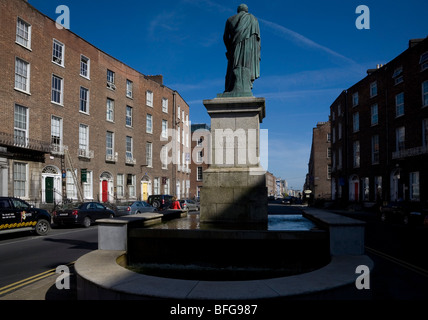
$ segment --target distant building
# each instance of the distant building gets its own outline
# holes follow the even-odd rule
[[[40,12],[24,0],[0,0],[0,84],[0,111],[1,115],[0,140],[0,195],[14,196],[34,202],[48,205],[68,200],[89,200],[112,202],[147,198],[151,194],[171,193],[181,197],[188,197],[190,189],[190,171],[189,167],[190,143],[189,106],[177,92],[163,85],[163,76],[146,76],[97,48],[69,30],[57,28],[56,22]],[[171,145],[175,145],[174,159],[168,159],[173,155],[167,150]]]
[[[366,77],[348,89],[342,92],[330,108],[332,147],[332,195],[334,200],[348,202],[381,203],[385,201],[397,201],[402,200],[416,204],[427,203],[428,197],[428,38],[422,39],[410,40],[408,49],[388,63],[369,70]]]
[[[199,200],[201,190],[203,186],[203,172],[208,168],[210,160],[210,131],[210,127],[206,124],[191,124],[191,136],[192,134],[191,146],[192,154],[190,168],[191,172],[190,185],[190,198],[198,198]]]
[[[314,200],[318,199],[331,200],[331,128],[329,120],[328,122],[319,122],[313,130],[312,143],[310,157],[308,167],[308,172],[304,191]]]

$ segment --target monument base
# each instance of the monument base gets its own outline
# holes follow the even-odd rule
[[[204,100],[204,104],[211,118],[211,166],[203,174],[203,187],[201,191],[200,222],[204,224],[226,224],[242,227],[246,225],[267,225],[268,213],[266,179],[266,172],[260,165],[260,124],[265,116],[265,98],[245,97],[240,97],[218,97],[212,100]]]
[[[204,171],[204,185],[201,191],[200,223],[234,225],[239,224],[240,226],[260,224],[262,228],[267,224],[268,216],[268,212],[267,193],[265,171],[261,168],[211,168]]]

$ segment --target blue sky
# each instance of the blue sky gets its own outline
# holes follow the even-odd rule
[[[290,188],[301,189],[306,175],[312,139],[312,130],[319,121],[328,121],[329,107],[341,92],[366,76],[366,70],[388,62],[407,49],[409,39],[428,37],[428,2],[423,0],[390,1],[382,0],[326,0],[322,1],[246,0],[159,0],[155,1],[123,0],[119,1],[107,0],[28,0],[32,5],[55,20],[59,15],[54,12],[59,5],[67,5],[70,10],[70,30],[109,54],[146,75],[163,74],[165,85],[178,91],[190,106],[190,118],[193,123],[210,123],[210,119],[202,103],[203,99],[212,99],[224,90],[224,78],[227,64],[222,36],[227,18],[235,13],[239,4],[245,2],[260,22],[262,48],[261,76],[254,84],[253,95],[266,98],[266,116],[260,128],[269,130],[269,155],[268,170],[278,177],[287,180]],[[359,15],[354,12],[359,5],[366,5],[370,10],[370,30],[360,30],[356,28],[355,22]]]

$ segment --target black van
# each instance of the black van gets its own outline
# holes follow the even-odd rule
[[[51,215],[46,210],[35,208],[26,202],[20,199],[12,197],[0,197],[0,234],[5,233],[28,231],[34,231],[39,235],[47,235],[51,228]]]
[[[150,195],[147,200],[147,204],[148,203],[159,210],[160,211],[166,209],[168,209],[171,205],[173,196],[171,195]]]

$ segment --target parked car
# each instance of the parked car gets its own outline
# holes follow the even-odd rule
[[[172,203],[172,200],[173,196],[171,195],[150,195],[148,198],[147,203],[153,206],[154,207],[159,211],[169,208]]]
[[[199,204],[195,201],[191,199],[182,199],[184,200],[179,200],[181,208],[190,211],[199,211]]]
[[[116,207],[117,212],[117,216],[130,215],[146,212],[152,212],[156,211],[156,208],[144,201],[132,201],[125,203],[121,204]]]
[[[79,204],[66,204],[64,208],[53,212],[53,222],[58,225],[83,225],[84,227],[88,227],[96,221],[96,220],[106,218],[113,218],[115,215],[114,211],[108,208],[102,204],[97,202],[86,202]]]
[[[34,231],[39,235],[47,235],[51,228],[51,215],[45,210],[37,208],[18,198],[10,197],[0,197],[0,234],[5,233],[28,231]]]
[[[406,225],[411,224],[424,224],[427,219],[428,215],[428,206],[419,204],[421,203],[411,203],[403,201],[398,201],[394,202],[390,202],[380,207],[380,219],[384,222],[389,221],[393,221],[402,223]]]

